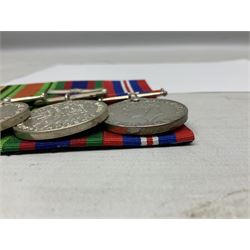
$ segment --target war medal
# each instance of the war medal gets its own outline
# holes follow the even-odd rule
[[[108,114],[108,110],[107,105],[103,102],[98,101],[94,100],[77,100],[73,101],[69,100],[70,101],[61,102],[45,106],[31,111],[31,116],[26,120],[13,128],[16,136],[22,139],[31,140],[42,140],[58,138],[67,136],[84,131],[97,125],[102,122],[107,118]]]
[[[21,100],[29,103],[33,101],[33,105],[38,105],[51,104],[41,108],[35,109],[31,111],[31,115],[28,119],[14,127],[13,127],[15,135],[21,139],[32,140],[42,140],[59,138],[81,132],[97,125],[107,118],[108,114],[107,105],[102,102],[91,100],[77,100],[80,99],[98,97],[106,94],[106,89],[95,89],[91,90],[73,89],[68,90],[54,90],[43,93],[39,96],[31,96],[16,98],[6,99],[5,102],[14,103]],[[50,94],[55,94],[62,95],[64,96],[49,97]]]
[[[145,135],[149,135],[161,133],[172,130],[182,125],[187,121],[188,115],[188,110],[186,106],[178,102],[170,100],[164,99],[142,98],[138,98],[137,94],[133,94],[129,100],[127,100],[113,104],[108,107],[109,111],[109,117],[105,121],[108,130],[116,133],[123,134]]]
[[[10,128],[22,122],[30,116],[30,112],[29,107],[26,103],[19,102],[15,103],[5,102],[0,102],[0,131]]]

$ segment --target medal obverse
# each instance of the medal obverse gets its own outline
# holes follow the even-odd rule
[[[17,137],[28,140],[42,140],[58,138],[67,136],[84,131],[97,125],[107,118],[108,114],[108,109],[106,104],[102,102],[91,100],[79,100],[75,101],[67,101],[46,106],[31,111],[31,116],[25,121],[21,123],[14,127],[14,131]]]
[[[108,130],[116,133],[123,134],[146,135],[156,134],[161,133],[172,130],[182,125],[187,121],[188,115],[188,110],[186,106],[178,102],[170,100],[164,99],[140,98],[137,101],[129,100],[124,101],[113,104],[108,107],[109,111],[109,117],[105,121]]]
[[[10,128],[18,124],[26,119],[30,116],[30,112],[29,107],[26,103],[17,102],[15,103],[5,102],[1,102],[0,105],[0,131]]]

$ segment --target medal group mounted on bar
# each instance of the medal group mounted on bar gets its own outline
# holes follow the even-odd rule
[[[94,127],[103,122],[107,130],[118,134],[139,135],[151,135],[158,134],[173,130],[183,125],[188,120],[188,110],[186,106],[181,103],[165,98],[153,98],[160,96],[166,96],[168,92],[163,89],[145,93],[129,93],[126,95],[111,97],[106,97],[107,90],[103,88],[91,89],[82,89],[75,88],[67,90],[49,90],[38,96],[30,96],[18,98],[6,98],[0,102],[0,131],[12,128],[16,136],[21,139],[30,140],[44,140],[60,138],[82,132]]]

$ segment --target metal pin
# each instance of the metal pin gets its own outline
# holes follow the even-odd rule
[[[100,89],[95,89],[84,92],[80,94],[72,94],[68,92],[64,93],[64,95],[63,96],[59,96],[42,99],[39,99],[34,102],[34,105],[38,106],[51,104],[64,101],[70,100],[89,99],[93,99],[104,96],[107,92],[107,90],[106,89],[98,88]],[[60,93],[63,94],[63,92]]]
[[[134,102],[138,102],[140,100],[138,96],[138,93],[129,93],[128,96],[129,94],[129,99]]]
[[[49,90],[48,89],[47,94],[59,95],[72,94],[78,94],[93,93],[98,92],[96,93],[101,93],[106,94],[107,92],[107,90],[103,88],[90,89],[86,89],[72,88],[74,89],[53,90]]]
[[[8,97],[3,100],[3,102],[9,102],[13,103],[18,102],[23,102],[27,103],[32,102],[38,100],[45,100],[47,97],[47,93],[45,92],[40,95],[38,96],[29,96],[16,98],[12,98]]]
[[[99,89],[91,89],[87,90],[79,89],[59,90],[52,90],[45,92],[38,96],[29,96],[17,98],[10,98],[8,97],[3,100],[3,102],[9,102],[13,103],[18,102],[22,102],[29,103],[34,102],[35,105],[43,105],[50,104],[67,100],[86,99],[90,99],[98,97],[103,96],[107,93],[107,90],[102,88],[97,88]],[[64,96],[60,96],[48,98],[49,97],[47,96],[53,94],[59,94]],[[75,93],[81,93],[79,94],[73,94]]]
[[[40,96],[31,96],[16,98],[6,98],[2,101],[5,102],[25,102],[27,103],[32,102],[37,106],[41,106],[69,100],[90,99],[92,99],[100,97],[102,97],[97,100],[99,101],[108,102],[112,102],[125,100],[130,99],[134,101],[138,101],[140,97],[150,97],[165,96],[167,95],[167,91],[162,88],[162,89],[150,92],[144,93],[128,93],[127,95],[111,97],[103,98],[103,97],[107,92],[107,90],[102,88],[98,88],[100,89],[85,90],[81,90],[80,88],[80,94],[71,94],[74,93],[79,93],[79,89],[61,90],[55,91],[55,90],[42,93]],[[55,93],[63,95],[64,96],[48,97],[49,94],[55,94]]]
[[[128,95],[118,96],[113,97],[101,98],[97,99],[100,101],[107,102],[121,101],[124,100],[131,99],[131,97],[136,99],[143,97],[150,97],[165,96],[167,95],[167,91],[162,88],[162,89],[159,90],[146,93],[136,93],[136,95],[132,93],[128,93]]]

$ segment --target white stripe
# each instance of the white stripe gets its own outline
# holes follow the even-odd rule
[[[141,141],[141,146],[147,146],[147,138],[145,137],[140,137]]]
[[[127,93],[128,93],[128,92],[123,81],[121,81],[121,86],[124,92]]]
[[[153,145],[159,145],[159,140],[158,136],[154,136],[152,137],[153,141]]]
[[[134,91],[130,84],[129,80],[126,81],[126,82],[130,92],[134,92]]]

